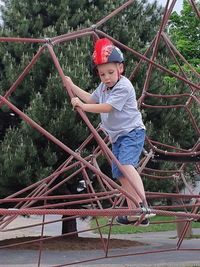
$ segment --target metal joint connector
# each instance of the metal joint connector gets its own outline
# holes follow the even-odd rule
[[[77,149],[75,151],[76,154],[80,155],[80,151],[81,150]]]
[[[51,38],[44,38],[46,44],[51,44]]]
[[[97,27],[96,24],[92,24],[94,25],[91,25],[91,27],[93,30],[94,31],[95,31]]]
[[[148,207],[144,207],[140,208],[142,209],[142,214],[151,214],[151,209]]]

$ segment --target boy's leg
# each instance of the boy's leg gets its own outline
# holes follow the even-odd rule
[[[127,198],[127,203],[129,208],[132,209],[138,206],[139,208],[139,203],[143,203],[146,204],[146,200],[144,188],[143,183],[139,174],[134,166],[137,166],[139,158],[141,154],[144,143],[145,137],[145,130],[141,129],[135,129],[130,132],[119,137],[116,142],[112,144],[112,151],[118,160],[123,166],[125,173],[127,173],[128,178],[121,172],[113,161],[112,167],[112,171],[113,177],[118,179],[121,184],[123,189],[124,189],[134,197],[136,204],[134,202]]]
[[[146,198],[143,183],[141,178],[139,174],[136,170],[132,165],[123,165],[126,171],[132,179],[131,183],[128,178],[124,177],[120,177],[119,180],[123,189],[133,196],[136,201],[138,202],[138,206],[142,208],[146,207]],[[118,223],[123,225],[134,224],[137,222],[141,215],[140,213],[138,214],[134,214],[130,216],[119,216],[115,219]],[[142,226],[149,226],[149,220],[147,219],[156,215],[150,212],[151,213],[148,213],[140,223],[139,225]],[[134,209],[136,206],[134,202],[130,199],[128,197],[126,198],[127,204],[129,209]]]
[[[128,178],[124,177],[122,177],[118,179],[121,184],[122,188],[135,198],[138,203],[146,203],[146,200],[144,188],[142,180],[139,174],[136,170],[132,165],[123,165],[126,171],[132,179],[133,186],[129,181]],[[129,209],[132,209],[136,207],[135,203],[131,200],[128,197],[127,199],[127,204]]]
[[[145,193],[143,183],[141,178],[134,166],[137,166],[138,161],[143,147],[145,136],[145,130],[135,129],[130,132],[119,137],[116,142],[112,144],[112,151],[115,156],[118,160],[123,166],[124,170],[128,177],[125,176],[114,162],[112,162],[112,170],[113,178],[117,178],[121,184],[122,188],[129,193],[133,197],[134,201],[127,197],[127,204],[129,209],[135,209],[136,205],[138,207],[145,208],[145,213],[148,212],[146,205],[147,206]],[[134,215],[130,216],[118,216],[116,219],[118,223],[124,224],[128,224],[136,222],[141,216],[140,212],[139,214]],[[145,219],[139,224],[143,224],[144,226],[148,225],[148,221],[147,217],[152,217],[153,214],[149,214],[145,216]]]

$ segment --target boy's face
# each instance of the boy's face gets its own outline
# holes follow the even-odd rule
[[[117,63],[107,63],[99,65],[98,64],[97,68],[101,81],[102,82],[108,87],[113,87],[117,82],[121,73],[123,72],[123,64]]]

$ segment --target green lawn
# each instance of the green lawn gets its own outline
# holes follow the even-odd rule
[[[158,215],[150,219],[151,224],[147,227],[141,227],[139,226],[137,227],[129,225],[125,226],[117,225],[112,226],[111,234],[130,234],[144,232],[156,232],[172,230],[176,230],[176,223],[162,223],[154,224],[152,223],[164,221],[170,222],[175,220],[173,217],[169,216],[158,216]],[[102,228],[101,229],[102,234],[108,234],[110,230],[110,226],[109,224],[104,217],[99,217],[97,218],[99,226],[106,226]],[[193,222],[192,224],[192,228],[200,228],[200,223],[197,223]],[[94,228],[97,226],[95,218],[91,221],[91,227]]]

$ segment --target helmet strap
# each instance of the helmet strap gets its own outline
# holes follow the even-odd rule
[[[119,80],[122,73],[123,73],[124,69],[123,63],[119,63],[117,64],[118,76],[118,80]]]
[[[119,81],[121,74],[121,70],[120,72],[119,68],[117,68],[118,76],[118,81]]]

